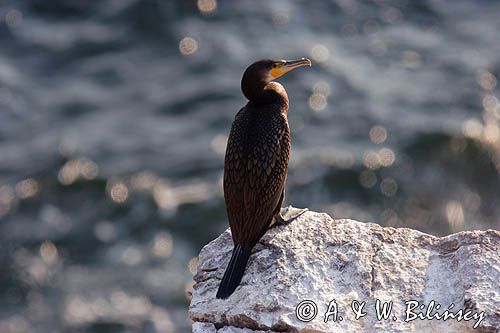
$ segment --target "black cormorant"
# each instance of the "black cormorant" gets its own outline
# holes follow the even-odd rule
[[[216,297],[224,299],[230,296],[241,281],[252,249],[274,221],[278,219],[283,198],[290,151],[290,132],[287,117],[289,102],[287,94],[283,86],[273,80],[290,71],[302,66],[311,66],[310,60],[304,58],[296,61],[274,60],[263,60],[255,62],[246,69],[241,82],[242,92],[249,101],[236,115],[230,133],[226,150],[224,170],[224,195],[234,246],[233,253],[218,290]]]

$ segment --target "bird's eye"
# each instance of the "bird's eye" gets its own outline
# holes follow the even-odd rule
[[[278,65],[274,64],[273,63],[272,68],[276,68],[277,66]]]

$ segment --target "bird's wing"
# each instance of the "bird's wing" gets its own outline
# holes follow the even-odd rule
[[[288,124],[285,116],[278,114],[261,113],[257,115],[253,115],[254,119],[237,119],[241,125],[245,123],[245,145],[243,149],[237,145],[233,144],[243,126],[233,126],[228,143],[224,182],[225,195],[231,229],[235,240],[243,239],[247,243],[256,243],[267,229],[284,188],[288,163],[290,147],[290,140]],[[230,163],[226,163],[229,154]]]
[[[245,225],[248,232],[255,236],[253,242],[257,242],[267,230],[272,220],[276,207],[280,202],[280,198],[283,192],[287,173],[290,149],[290,134],[287,120],[285,116],[279,114],[271,118],[268,124],[270,129],[258,136],[260,142],[254,146],[253,154],[249,153],[247,168],[250,168],[249,180],[245,193],[245,203],[247,210],[254,212],[250,219],[252,222]],[[250,165],[252,160],[258,160],[253,166]]]
[[[224,170],[224,195],[229,222],[231,229],[233,240],[237,241],[236,235],[241,234],[241,227],[247,219],[246,212],[244,207],[243,192],[245,185],[246,163],[246,144],[250,122],[250,114],[244,106],[236,115],[232,125],[227,144],[225,157]]]

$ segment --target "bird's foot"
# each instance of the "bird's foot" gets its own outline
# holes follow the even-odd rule
[[[275,226],[285,225],[290,223],[309,210],[307,209],[309,208],[303,208],[303,209],[292,207],[290,204],[288,207],[280,209],[280,213],[276,216]]]

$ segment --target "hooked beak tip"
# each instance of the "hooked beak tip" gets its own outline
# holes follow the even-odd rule
[[[307,66],[311,67],[312,63],[310,59],[306,58],[302,58],[298,60],[286,61],[286,62],[285,66],[290,67],[294,67]]]

